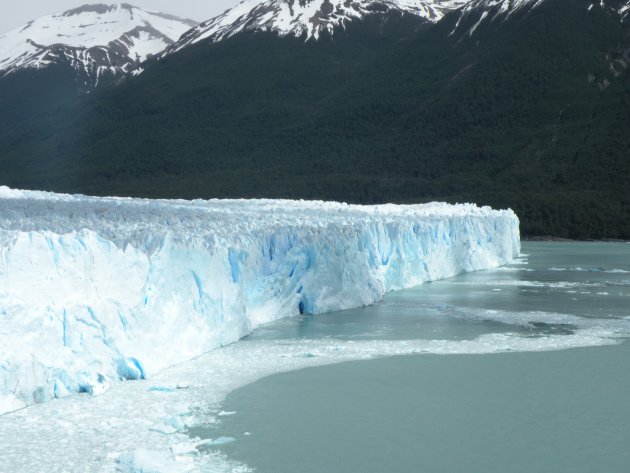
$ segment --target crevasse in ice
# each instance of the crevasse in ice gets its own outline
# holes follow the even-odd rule
[[[471,271],[503,265],[519,253],[519,221],[511,210],[496,211],[486,207],[447,204],[358,206],[337,203],[276,200],[243,200],[177,201],[90,197],[15,190],[0,186],[0,413],[77,392],[97,393],[116,380],[145,378],[164,368],[241,339],[259,325],[301,312],[314,314],[371,304],[381,299],[386,292]]]

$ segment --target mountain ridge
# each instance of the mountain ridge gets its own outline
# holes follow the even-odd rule
[[[141,73],[144,69],[144,62],[154,56],[160,59],[199,42],[218,42],[243,33],[273,32],[281,36],[291,35],[317,41],[322,34],[334,35],[336,31],[345,29],[350,22],[362,20],[374,15],[386,16],[392,13],[415,16],[429,24],[439,23],[447,14],[459,15],[451,34],[465,29],[470,38],[480,25],[486,22],[505,21],[517,12],[533,10],[549,0],[244,0],[223,13],[201,23],[164,13],[145,11],[127,3],[105,4],[88,4],[60,13],[41,17],[0,36],[0,79],[23,69],[41,69],[53,64],[63,64],[75,71],[79,85],[86,92],[101,84]],[[617,11],[623,22],[629,18],[630,0],[610,0],[590,4],[589,10],[597,6]],[[104,24],[116,24],[107,31],[101,31]],[[72,21],[83,17],[85,21]]]
[[[203,22],[183,35],[181,39],[166,49],[165,54],[172,53],[203,40],[216,42],[244,32],[276,32],[279,36],[292,35],[309,39],[318,39],[324,31],[332,35],[336,28],[344,28],[347,23],[374,14],[385,14],[396,11],[416,16],[432,23],[439,21],[444,15],[465,5],[468,0],[284,0],[245,0],[222,14]]]

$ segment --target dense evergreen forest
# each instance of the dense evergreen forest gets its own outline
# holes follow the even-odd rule
[[[521,218],[523,234],[579,238],[630,238],[630,27],[604,9],[587,10],[589,2],[550,0],[534,10],[517,14],[504,22],[485,22],[472,35],[464,24],[454,32],[456,15],[430,27],[407,15],[374,16],[368,21],[351,23],[344,31],[314,42],[267,33],[243,34],[215,44],[198,44],[159,61],[149,62],[143,74],[84,96],[63,85],[61,68],[19,73],[0,81],[0,185],[75,193],[177,198],[250,197],[323,199],[362,203],[446,201],[468,202],[513,208]]]

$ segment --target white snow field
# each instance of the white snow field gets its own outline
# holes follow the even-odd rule
[[[301,312],[320,313],[373,304],[387,292],[462,273],[502,265],[518,254],[520,247],[518,219],[511,210],[499,211],[467,204],[454,206],[448,204],[356,206],[337,203],[264,200],[173,201],[91,197],[13,190],[0,186],[0,414],[78,392],[101,393],[118,380],[147,378],[166,368],[241,339],[262,324]]]

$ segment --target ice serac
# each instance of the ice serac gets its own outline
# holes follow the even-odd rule
[[[511,210],[497,211],[468,204],[452,206],[447,204],[358,206],[337,203],[269,200],[160,201],[117,198],[98,198],[12,190],[0,187],[0,409],[5,411],[77,392],[98,393],[117,380],[143,378],[163,369],[244,337],[259,325],[301,312],[314,314],[371,304],[380,300],[387,291],[410,287],[425,282],[504,264],[520,252],[519,221]]]

